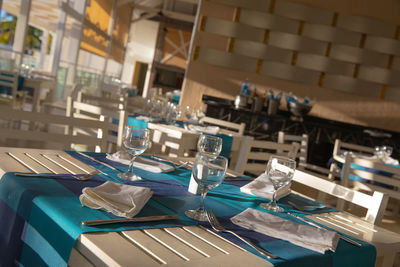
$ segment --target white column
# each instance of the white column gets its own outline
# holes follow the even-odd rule
[[[15,66],[19,67],[21,65],[24,52],[25,43],[28,26],[30,12],[31,6],[31,0],[21,0],[20,3],[20,8],[16,28],[13,47],[14,54],[14,58]]]
[[[112,34],[114,29],[115,23],[115,19],[116,17],[118,0],[114,0],[113,6],[111,11],[109,25],[107,34],[109,39],[108,38],[106,50],[105,62],[101,76],[99,80],[99,89],[101,90],[104,80],[108,64],[109,57],[112,43]]]
[[[41,38],[41,46],[39,62],[39,68],[43,70],[44,70],[45,66],[45,63],[47,51],[49,38],[49,33],[47,30],[43,30],[43,35]]]
[[[70,12],[74,15],[74,21],[70,32],[68,50],[67,57],[67,61],[72,64],[69,67],[66,83],[69,85],[73,85],[75,76],[78,59],[80,49],[80,45],[82,37],[84,24],[84,20],[86,11],[86,4],[87,0],[82,0],[78,1],[74,1],[73,6],[73,11]]]
[[[62,45],[64,36],[66,19],[67,15],[65,11],[62,8],[63,4],[67,4],[68,5],[69,0],[59,1],[59,6],[60,12],[58,24],[54,40],[53,40],[55,47],[52,65],[51,71],[51,75],[55,77],[56,77],[58,71],[61,55]]]

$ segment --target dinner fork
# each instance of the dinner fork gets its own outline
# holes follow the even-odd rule
[[[255,249],[261,254],[267,257],[268,258],[279,259],[279,257],[255,245],[245,239],[236,233],[223,227],[218,220],[212,210],[207,210],[206,213],[211,226],[215,231],[220,232],[224,232],[229,233],[235,236],[247,244]]]

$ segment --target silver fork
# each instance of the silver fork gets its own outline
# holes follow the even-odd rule
[[[206,213],[211,226],[216,231],[220,232],[220,231],[232,234],[247,244],[255,249],[261,254],[267,257],[268,258],[279,259],[279,257],[257,246],[253,244],[234,232],[230,230],[225,229],[220,223],[216,217],[212,210],[207,210]]]
[[[93,171],[82,176],[72,175],[74,174],[61,174],[47,173],[43,174],[37,173],[15,173],[16,176],[31,177],[48,177],[67,176],[71,176],[79,180],[87,180],[93,177],[98,174],[100,174],[100,171],[96,170]]]

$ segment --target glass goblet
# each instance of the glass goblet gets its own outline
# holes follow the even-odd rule
[[[212,158],[216,158],[220,153],[222,149],[222,140],[220,137],[204,134],[202,134],[199,138],[197,145],[198,151],[201,154],[208,157]]]
[[[119,173],[118,176],[123,179],[130,180],[140,180],[141,178],[134,174],[133,167],[134,161],[136,157],[144,152],[148,148],[149,140],[150,133],[148,129],[141,128],[132,126],[128,126],[125,128],[124,135],[122,145],[125,150],[132,156],[130,164],[127,172],[123,173]]]
[[[291,159],[282,157],[272,156],[269,160],[267,166],[266,173],[274,188],[273,196],[271,202],[267,203],[261,203],[260,206],[265,209],[277,212],[282,212],[285,210],[278,206],[276,200],[276,194],[278,189],[290,183],[293,177],[296,167],[296,162]]]
[[[185,215],[192,219],[199,221],[207,221],[208,219],[204,207],[205,198],[208,191],[216,187],[221,184],[225,176],[228,161],[225,157],[219,156],[215,158],[210,158],[203,155],[197,152],[193,166],[192,170],[192,174],[194,179],[199,186],[201,190],[201,204],[199,208],[195,210],[189,210],[185,211]]]

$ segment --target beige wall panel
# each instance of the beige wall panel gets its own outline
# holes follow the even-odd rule
[[[201,10],[201,16],[206,16],[227,20],[233,20],[235,11],[235,7],[231,6],[224,5],[208,1],[202,1]],[[200,22],[199,27],[201,24]]]
[[[400,70],[400,57],[394,56],[396,57],[393,57],[392,69],[399,70]]]
[[[286,64],[271,62],[262,61],[263,63],[260,74],[267,76],[271,76],[277,78],[293,81],[300,82],[315,84],[318,82],[319,76],[319,72],[304,69]]]
[[[365,48],[368,49],[386,54],[399,55],[400,55],[400,41],[393,39],[386,38],[373,36],[368,36],[365,43]]]
[[[286,17],[312,23],[330,25],[332,22],[334,12],[324,9],[316,8],[309,6],[294,3],[290,2],[277,0],[274,12],[276,14]]]
[[[386,67],[388,62],[388,56],[383,54],[355,47],[352,47],[344,45],[337,45],[333,44],[330,51],[330,57],[339,60],[352,63],[356,63],[370,65],[380,67]]]
[[[244,8],[253,9],[267,12],[269,9],[270,4],[270,0],[211,0],[209,1],[221,4]]]
[[[336,60],[323,56],[308,54],[303,53],[299,53],[296,62],[296,66],[297,66],[317,71],[343,75],[348,76],[352,76],[354,69],[354,64],[348,63],[342,61]]]
[[[361,81],[350,77],[345,76],[337,75],[326,74],[324,80],[323,87],[335,89],[350,93],[358,94],[360,95],[374,97],[379,97],[380,91],[380,85],[378,84]]]
[[[257,60],[250,58],[246,56],[237,55],[216,50],[210,49],[201,48],[198,56],[197,60],[201,62],[233,69],[249,72],[256,72],[257,64]]]
[[[209,17],[207,17],[206,25],[204,31],[210,33],[217,34],[228,37],[233,37],[241,39],[262,42],[263,42],[265,30],[259,29],[246,25],[225,20]]]
[[[275,47],[256,42],[247,41],[239,40],[235,40],[234,46],[232,52],[233,53],[266,60],[290,64],[292,57],[292,52],[288,50],[282,49]]]
[[[281,48],[287,49],[295,51],[299,51],[324,55],[326,50],[326,43],[308,38],[292,34],[277,32],[271,32],[270,35],[268,44]]]
[[[222,36],[205,32],[198,32],[196,36],[196,45],[200,46],[201,47],[210,48],[218,50],[225,50],[227,46],[229,38],[227,37]]]
[[[260,28],[273,30],[274,31],[278,31],[296,34],[298,30],[299,25],[298,21],[294,20],[268,13],[250,10],[243,9],[240,13],[240,17],[239,22],[245,24]]]
[[[386,91],[385,98],[386,100],[393,101],[400,101],[400,87],[392,87],[388,86]]]
[[[372,82],[374,82],[382,84],[388,84],[398,86],[400,86],[400,72],[395,70],[390,70],[376,67],[366,66],[360,66],[358,77],[360,79]]]
[[[331,26],[306,23],[305,23],[303,28],[302,35],[310,38],[322,41],[330,42],[338,44],[343,44],[353,46],[359,46],[361,38],[361,34],[359,33],[352,32],[341,29],[336,28]]]
[[[352,31],[380,36],[389,37],[394,37],[396,29],[396,25],[384,22],[380,20],[377,20],[364,17],[348,15],[341,12],[338,17],[337,23],[337,27]]]

